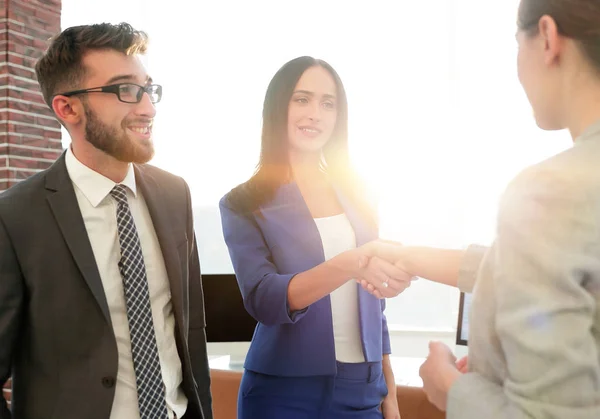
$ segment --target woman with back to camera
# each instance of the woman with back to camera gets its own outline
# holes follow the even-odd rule
[[[574,142],[571,148],[522,172],[507,188],[500,203],[496,239],[489,249],[472,246],[466,252],[425,248],[388,248],[387,258],[398,258],[398,266],[415,275],[458,287],[465,292],[474,292],[470,313],[469,352],[466,373],[459,372],[449,348],[437,342],[431,344],[429,357],[420,370],[430,401],[447,411],[447,419],[595,419],[600,418],[600,0],[522,0],[518,11],[518,75],[533,109],[538,126],[545,130],[568,129]],[[378,285],[363,284],[369,289],[376,290]]]
[[[223,231],[246,308],[258,323],[246,360],[238,401],[239,419],[354,418],[399,418],[395,386],[389,358],[390,343],[384,311],[385,300],[376,298],[361,288],[353,279],[367,279],[382,286],[381,297],[398,295],[410,284],[410,277],[390,263],[372,256],[368,242],[378,237],[376,217],[350,167],[347,139],[347,107],[345,91],[339,76],[327,62],[309,57],[300,57],[285,64],[272,79],[264,100],[261,156],[255,176],[223,197],[220,203]]]

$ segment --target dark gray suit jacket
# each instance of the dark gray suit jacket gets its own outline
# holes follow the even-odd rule
[[[113,401],[118,364],[117,347],[104,291],[71,181],[67,174],[64,154],[50,168],[16,185],[0,195],[0,387],[13,374],[12,419],[108,419]],[[175,338],[183,369],[183,387],[189,403],[185,419],[201,419],[200,406],[205,419],[212,419],[209,370],[206,349],[204,308],[199,262],[192,221],[192,213],[189,189],[183,179],[148,165],[135,165],[136,179],[146,202],[159,240],[169,279],[176,324]],[[5,402],[0,400],[0,419],[12,418]]]

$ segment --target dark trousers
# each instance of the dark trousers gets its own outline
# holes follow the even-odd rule
[[[330,419],[344,418],[367,419],[382,419],[380,405],[387,393],[387,388],[382,370],[381,362],[373,363],[347,364],[337,362],[337,376],[286,377],[266,375],[247,370],[243,374],[238,397],[238,419],[313,419],[317,418]]]

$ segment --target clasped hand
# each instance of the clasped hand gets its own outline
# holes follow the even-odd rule
[[[411,285],[411,281],[415,279],[412,275],[404,270],[401,264],[398,260],[398,250],[402,245],[398,243],[379,241],[373,241],[359,248],[361,252],[361,261],[359,271],[356,279],[366,291],[379,298],[390,298],[398,295]]]

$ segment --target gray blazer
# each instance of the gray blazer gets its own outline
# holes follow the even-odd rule
[[[71,181],[67,174],[64,153],[51,168],[16,185],[0,195],[0,388],[13,372],[12,419],[108,419],[113,401],[118,358],[117,347],[104,291]],[[209,371],[206,350],[204,311],[198,256],[193,230],[189,190],[182,179],[151,166],[135,166],[136,180],[147,204],[161,247],[169,279],[176,324],[176,343],[183,369],[183,388],[189,401],[187,418],[201,419],[200,405],[206,419],[212,419]],[[10,419],[11,415],[3,398],[0,402],[0,419]]]
[[[474,293],[470,316],[469,345],[469,372],[460,377],[450,390],[447,408],[447,419],[600,419],[600,122],[591,127],[577,140],[572,148],[523,172],[509,186],[502,199],[497,224],[497,238],[489,250],[474,246],[467,251],[458,285],[462,291]]]

